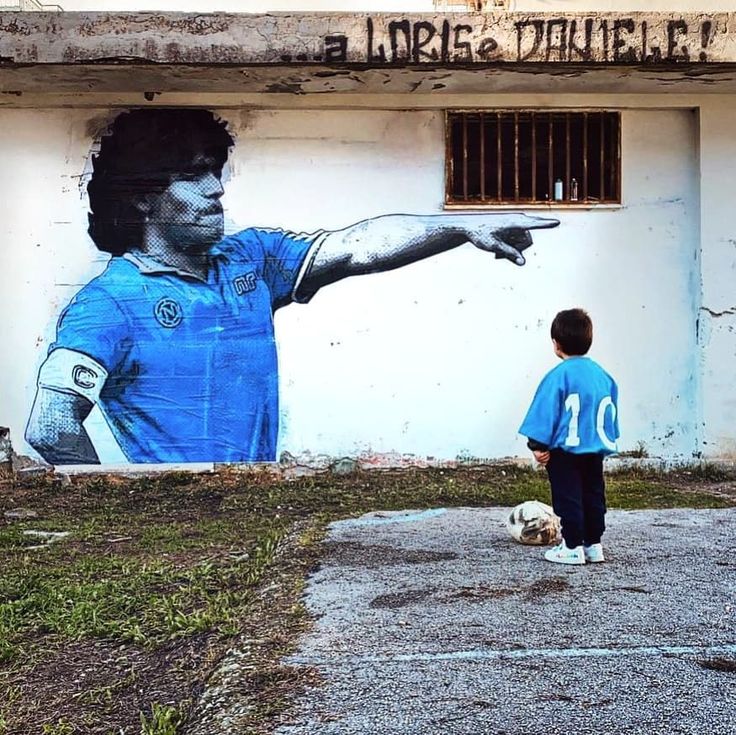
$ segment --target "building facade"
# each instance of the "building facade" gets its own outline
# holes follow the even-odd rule
[[[736,254],[731,198],[736,150],[735,15],[713,9],[600,11],[570,1],[551,14],[548,3],[517,3],[508,11],[459,13],[422,7],[413,12],[314,12],[224,15],[160,13],[1,13],[0,111],[3,218],[0,250],[3,390],[0,414],[16,452],[59,464],[82,464],[85,455],[52,450],[73,432],[57,418],[51,440],[36,429],[50,407],[39,404],[42,389],[88,408],[81,423],[102,465],[269,461],[287,454],[307,463],[352,456],[367,464],[475,461],[527,454],[517,430],[538,380],[555,365],[548,328],[558,309],[586,307],[596,324],[592,355],[618,379],[622,452],[683,462],[735,458],[736,322],[733,288]],[[232,143],[220,179],[226,231],[308,233],[306,249],[279,260],[266,236],[246,237],[250,266],[230,265],[217,286],[227,313],[252,312],[261,280],[269,290],[273,326],[262,327],[278,353],[252,358],[248,328],[219,316],[195,317],[197,280],[186,293],[177,291],[179,275],[107,250],[89,236],[89,183],[99,176],[106,144],[127,112],[163,108],[170,114],[207,111],[224,124]],[[368,264],[322,280],[309,274],[327,234],[344,230],[368,222],[345,241],[369,248]],[[398,242],[416,246],[415,216],[457,221],[473,242],[383,258]],[[248,414],[269,446],[239,455],[221,447],[252,441],[228,430]],[[113,261],[136,275],[98,297]],[[239,346],[199,357],[232,328],[240,334]],[[515,265],[498,248],[498,240],[524,250],[525,265]],[[145,229],[148,199],[132,197]],[[560,222],[555,228],[538,227],[537,217]],[[228,372],[240,360],[254,364]]]

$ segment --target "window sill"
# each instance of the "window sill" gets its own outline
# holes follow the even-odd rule
[[[623,203],[604,203],[600,204],[592,203],[568,203],[564,202],[536,203],[533,204],[521,202],[517,204],[496,204],[492,203],[478,204],[451,204],[445,203],[442,208],[447,211],[456,211],[460,210],[471,211],[494,211],[559,210],[618,210],[624,207]]]

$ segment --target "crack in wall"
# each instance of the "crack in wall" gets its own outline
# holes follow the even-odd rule
[[[706,312],[712,316],[716,318],[725,316],[730,315],[736,315],[736,307],[732,307],[719,312],[704,306],[700,306],[701,310]]]

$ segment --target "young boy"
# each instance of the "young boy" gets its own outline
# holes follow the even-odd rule
[[[591,319],[584,310],[577,308],[559,312],[552,321],[551,332],[554,353],[563,361],[544,377],[518,432],[528,438],[528,445],[538,462],[546,467],[551,487],[553,509],[561,519],[562,543],[545,552],[545,559],[551,562],[574,565],[605,561],[601,540],[605,528],[604,519],[606,510],[603,465],[603,456],[616,452],[616,441],[619,437],[617,404],[618,388],[613,378],[594,361],[585,356],[591,346],[593,331]]]

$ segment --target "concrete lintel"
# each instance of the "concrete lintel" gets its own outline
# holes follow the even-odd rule
[[[56,65],[0,66],[0,106],[27,106],[34,96],[77,95],[76,104],[90,104],[92,95],[125,95],[137,105],[162,104],[162,94],[227,94],[325,98],[334,96],[363,95],[374,97],[396,94],[403,95],[405,105],[416,106],[412,100],[431,94],[438,102],[452,95],[521,94],[655,94],[736,93],[736,65],[724,64],[672,67],[646,65],[637,67],[524,64],[439,69],[428,66],[392,66],[384,68],[336,68],[325,65],[265,65],[246,67],[233,66],[153,64],[134,66],[107,63],[91,65]]]
[[[692,92],[673,92],[668,89],[661,93],[584,93],[567,91],[550,93],[497,93],[486,89],[482,93],[438,94],[434,92],[408,95],[404,93],[380,94],[311,94],[215,92],[166,92],[155,94],[152,101],[142,92],[98,93],[30,93],[0,94],[0,109],[70,108],[75,109],[126,109],[149,106],[164,107],[192,107],[223,110],[262,110],[410,110],[485,109],[541,108],[574,109],[695,109],[701,107],[708,98]]]
[[[653,65],[680,66],[736,63],[736,13],[645,13],[533,14],[527,13],[415,14],[348,13],[206,14],[156,12],[35,13],[0,12],[0,63],[12,66],[31,64],[87,64],[110,63],[129,65],[164,64],[231,66],[310,64],[378,68],[401,66],[467,67],[512,64],[578,65]]]

